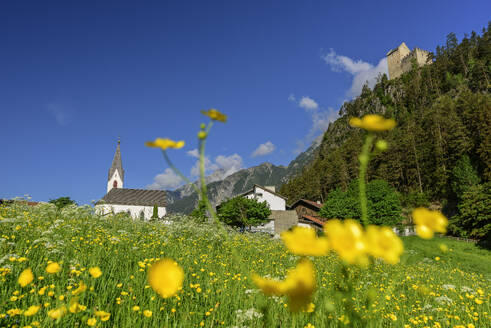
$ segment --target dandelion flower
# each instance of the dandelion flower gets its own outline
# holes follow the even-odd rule
[[[357,221],[349,219],[342,221],[335,219],[326,222],[324,226],[324,230],[329,242],[330,246],[340,257],[342,259],[348,263],[352,264],[357,263],[364,263],[366,259],[365,253],[366,247],[363,229]]]
[[[105,321],[109,320],[111,314],[107,312],[103,311],[97,311],[96,310],[95,315],[100,318],[101,321]]]
[[[54,262],[50,263],[49,263],[46,268],[46,272],[52,274],[58,273],[61,269],[61,267],[58,263]]]
[[[48,316],[52,319],[58,319],[62,317],[66,314],[67,310],[65,306],[60,306],[62,307],[48,311]]]
[[[157,138],[153,141],[149,141],[144,144],[148,147],[161,148],[162,150],[166,150],[168,148],[180,149],[180,148],[184,147],[185,143],[184,141],[177,141],[177,142],[170,139],[165,138],[165,139],[161,138]]]
[[[432,211],[425,208],[420,207],[413,210],[412,215],[414,222],[416,225],[416,231],[419,236],[424,239],[431,239],[434,235],[435,232],[445,233],[448,222],[447,218],[439,211]]]
[[[403,251],[403,244],[399,237],[388,227],[380,227],[372,225],[368,226],[365,234],[365,238],[367,245],[367,252],[371,255],[377,258],[381,258],[385,261],[390,264],[394,264],[398,263],[401,255]]]
[[[322,256],[326,255],[329,249],[328,244],[327,238],[323,237],[317,237],[316,232],[314,229],[306,227],[298,227],[294,227],[292,231],[286,231],[281,234],[281,237],[286,246],[292,253],[297,255],[314,256]]]
[[[307,259],[303,259],[298,262],[297,266],[289,271],[285,280],[279,281],[264,278],[254,275],[252,278],[255,284],[268,296],[273,295],[279,296],[286,295],[289,299],[289,306],[291,311],[295,312],[308,307],[312,295],[316,288],[314,267],[311,261]]]
[[[72,291],[72,295],[74,295],[75,296],[80,294],[86,291],[87,287],[84,283],[85,282],[81,281],[79,283],[79,287],[76,289]]]
[[[150,284],[154,291],[158,293],[161,297],[166,298],[170,297],[176,294],[178,290],[182,288],[182,284],[184,279],[184,273],[181,267],[173,260],[167,258],[154,263],[150,268],[148,272],[148,280]]]
[[[218,121],[225,123],[227,120],[227,116],[216,109],[210,109],[207,111],[202,110],[201,113],[206,116],[207,116],[213,120]]]
[[[100,268],[98,267],[91,267],[93,268],[89,268],[89,272],[90,274],[93,278],[97,278],[101,276],[102,274],[102,272]]]
[[[30,306],[24,313],[24,316],[32,316],[34,315],[39,311],[40,307],[41,306],[35,305]]]
[[[97,319],[95,318],[89,318],[87,321],[87,325],[93,327],[91,326],[95,326],[97,322]]]
[[[152,311],[148,310],[144,310],[143,313],[144,316],[147,317],[151,317],[152,315]]]
[[[354,117],[349,120],[349,124],[353,127],[357,127],[362,128],[368,131],[379,132],[383,131],[390,130],[395,127],[396,123],[393,119],[386,119],[379,115],[375,114],[366,114],[361,119]]]
[[[34,276],[30,268],[26,268],[28,269],[23,270],[21,274],[19,275],[18,279],[18,283],[23,287],[24,287],[32,282],[34,278]]]

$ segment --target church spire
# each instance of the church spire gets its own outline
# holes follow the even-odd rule
[[[122,165],[121,155],[120,148],[120,139],[118,136],[118,142],[115,154],[110,168],[108,174],[108,184],[107,189],[108,193],[112,188],[122,188],[124,180],[124,171]]]

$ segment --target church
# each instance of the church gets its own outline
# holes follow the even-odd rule
[[[166,215],[166,192],[162,190],[157,190],[135,189],[123,188],[124,184],[124,172],[122,164],[120,145],[119,139],[116,150],[108,175],[107,186],[107,194],[95,204],[96,213],[103,215],[114,214],[122,212],[126,212],[134,218],[148,221],[152,218],[154,206],[158,207],[158,217],[161,218]]]

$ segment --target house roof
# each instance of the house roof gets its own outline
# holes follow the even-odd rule
[[[124,171],[122,165],[121,155],[120,150],[120,140],[118,140],[118,144],[116,150],[111,166],[108,173],[108,181],[109,181],[116,170],[118,170],[121,178],[124,182]]]
[[[147,206],[151,206],[166,207],[166,192],[162,190],[129,189],[127,188],[113,188],[100,200],[95,204],[98,205],[105,204],[124,205]]]
[[[249,190],[243,193],[238,195],[239,196],[244,196],[252,192],[254,192],[254,188],[257,187],[258,187],[271,193],[277,196],[286,200],[287,198],[265,187],[257,184],[254,184],[252,188],[252,189]]]
[[[324,226],[325,222],[325,221],[322,220],[325,218],[311,216],[309,215],[303,215],[301,219],[302,219],[313,222],[321,226]]]
[[[289,206],[289,208],[293,208],[292,209],[297,206],[301,203],[305,203],[315,207],[319,209],[321,209],[323,205],[324,204],[318,204],[317,202],[305,199],[300,199],[296,201],[296,202]]]

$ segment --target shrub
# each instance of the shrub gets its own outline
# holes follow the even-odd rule
[[[60,198],[48,200],[50,201],[48,202],[51,203],[55,205],[58,209],[60,209],[68,205],[77,205],[76,202],[69,197],[58,197]]]
[[[194,219],[194,221],[199,222],[205,222],[208,216],[207,215],[207,207],[206,202],[202,201],[204,200],[199,200],[198,203],[197,207],[190,213],[190,217]]]
[[[368,219],[371,224],[392,226],[400,223],[402,219],[401,212],[401,207],[399,198],[394,188],[390,187],[386,181],[382,180],[373,180],[367,184]],[[344,219],[349,218],[361,220],[361,212],[359,198],[358,180],[355,180],[350,183],[348,190],[344,192],[338,188],[329,194],[325,203],[320,212],[320,215],[327,218],[335,218]]]
[[[265,222],[271,213],[269,206],[266,202],[259,202],[254,199],[250,199],[240,196],[231,199],[223,203],[218,209],[218,218],[225,223],[232,226],[238,227],[255,226]]]

